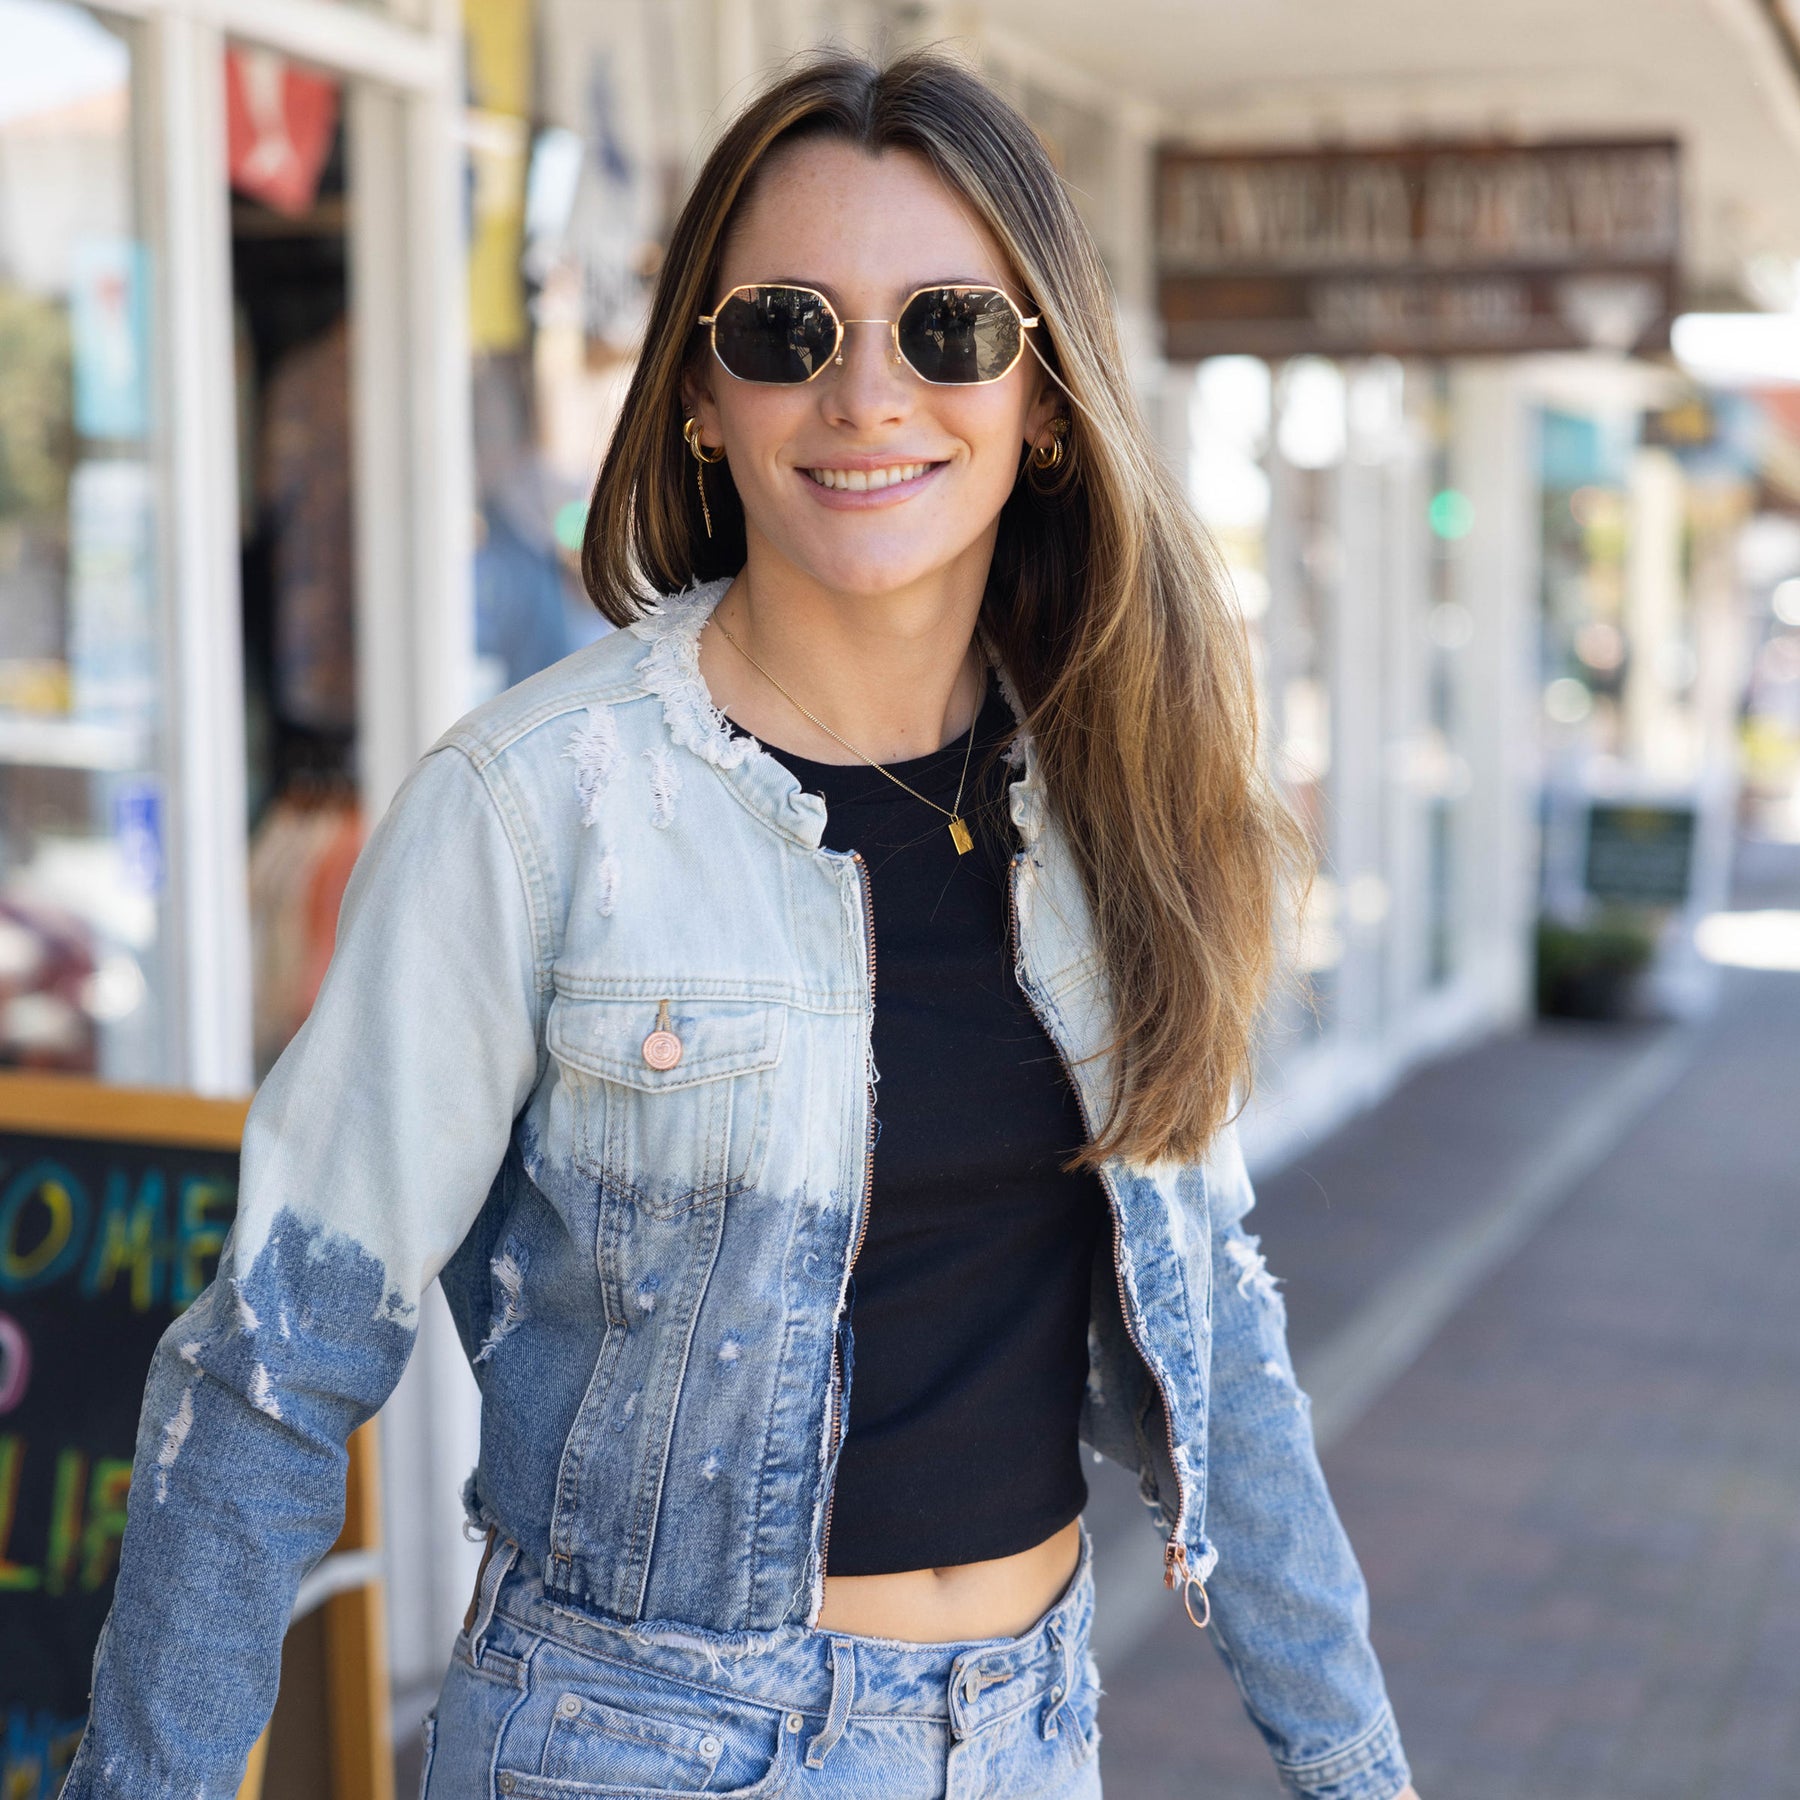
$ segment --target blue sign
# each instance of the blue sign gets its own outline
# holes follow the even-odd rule
[[[160,894],[167,876],[163,831],[163,795],[160,781],[153,777],[136,777],[119,784],[113,799],[113,836],[120,856],[125,882],[140,893]]]
[[[147,435],[149,412],[147,261],[142,243],[121,237],[88,237],[75,244],[72,262],[71,322],[74,420],[77,431],[88,438],[137,441]]]

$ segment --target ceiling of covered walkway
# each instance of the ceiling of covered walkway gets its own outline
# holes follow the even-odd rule
[[[979,0],[983,24],[1028,55],[1049,58],[1114,99],[1128,95],[1151,110],[1158,133],[1224,146],[1329,144],[1472,135],[1524,141],[1573,136],[1674,135],[1684,144],[1685,274],[1690,303],[1777,302],[1800,251],[1800,0],[1404,0]]]

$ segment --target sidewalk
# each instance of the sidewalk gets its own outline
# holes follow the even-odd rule
[[[1716,1018],[1676,1037],[1543,1028],[1426,1070],[1388,1102],[1260,1186],[1252,1223],[1285,1287],[1300,1378],[1310,1387],[1343,1345],[1394,1274],[1512,1205],[1517,1230],[1389,1384],[1343,1412],[1340,1438],[1321,1430],[1328,1476],[1373,1591],[1374,1632],[1424,1800],[1774,1800],[1800,1793],[1800,1046],[1800,975],[1732,973]],[[1120,1800],[1243,1800],[1278,1793],[1266,1752],[1211,1650],[1155,1583],[1154,1539],[1111,1470],[1091,1469],[1100,1544],[1103,1778]],[[1607,1105],[1617,1113],[1609,1154],[1566,1163],[1560,1191],[1542,1146],[1573,1141]],[[1535,1212],[1515,1203],[1536,1179]]]

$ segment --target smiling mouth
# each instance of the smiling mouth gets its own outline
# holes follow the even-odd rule
[[[832,490],[854,492],[877,491],[919,477],[942,464],[920,461],[873,469],[843,469],[824,467],[803,469],[803,473],[816,484]]]

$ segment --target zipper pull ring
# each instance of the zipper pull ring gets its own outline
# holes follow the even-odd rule
[[[1204,1629],[1210,1621],[1211,1613],[1210,1601],[1204,1582],[1190,1572],[1185,1545],[1171,1535],[1165,1555],[1165,1587],[1176,1588],[1178,1571],[1184,1606],[1191,1623],[1197,1628]],[[1192,1601],[1192,1593],[1197,1588],[1200,1594],[1202,1607],[1201,1616],[1195,1617]]]
[[[1184,1607],[1191,1622],[1197,1629],[1203,1629],[1208,1625],[1211,1615],[1210,1600],[1203,1582],[1190,1575],[1183,1584],[1183,1595]],[[1202,1603],[1202,1611],[1199,1617],[1195,1616],[1192,1604],[1191,1591],[1198,1588]]]

